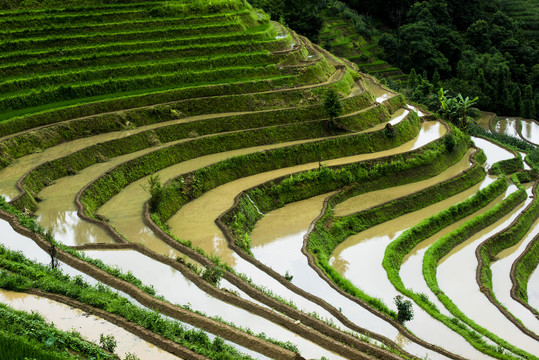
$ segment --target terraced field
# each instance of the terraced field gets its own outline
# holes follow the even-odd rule
[[[539,16],[538,11],[539,5],[539,1],[535,0],[504,0],[502,3],[502,9],[511,17],[522,22],[523,24],[523,28],[527,35],[535,39],[539,39]]]
[[[38,358],[215,359],[484,359],[535,359],[539,357],[537,308],[539,289],[533,279],[538,260],[537,163],[522,164],[522,158],[536,146],[507,148],[479,137],[470,137],[454,127],[407,104],[402,96],[386,89],[345,61],[322,49],[239,0],[198,1],[192,0],[7,11],[1,14],[0,149],[0,218],[0,296],[2,319],[0,346],[6,353]],[[393,299],[399,294],[413,302],[414,320],[403,322]],[[330,92],[336,92],[343,109],[338,117],[328,115]],[[80,335],[119,355],[113,355],[80,339]],[[29,314],[33,309],[43,313],[44,320]],[[113,334],[118,346],[101,337]]]

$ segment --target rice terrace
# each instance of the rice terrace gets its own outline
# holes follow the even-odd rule
[[[500,116],[485,111],[472,119],[467,111],[475,100],[438,91],[439,112],[413,101],[349,60],[337,56],[244,0],[94,1],[8,1],[20,5],[0,7],[0,359],[291,359],[539,359],[539,206],[536,189],[539,179],[539,121],[516,116]],[[515,1],[512,11],[536,22],[525,1]],[[450,114],[450,105],[459,103],[465,110]]]

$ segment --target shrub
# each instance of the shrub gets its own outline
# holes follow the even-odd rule
[[[407,321],[409,321],[413,319],[414,315],[411,301],[409,300],[403,300],[403,298],[401,295],[397,295],[394,299],[398,311],[397,316],[397,320],[402,324]]]
[[[117,346],[117,343],[113,335],[106,335],[100,334],[100,340],[99,340],[101,348],[112,353],[113,353]]]

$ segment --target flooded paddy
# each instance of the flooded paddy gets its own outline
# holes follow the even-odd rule
[[[331,359],[342,359],[342,358],[295,334],[275,324],[270,321],[212,297],[184,278],[182,274],[169,266],[162,264],[134,251],[116,250],[112,251],[85,251],[89,256],[100,259],[106,263],[116,265],[125,272],[129,271],[144,283],[152,284],[158,295],[162,295],[167,300],[175,304],[203,312],[208,316],[219,317],[228,322],[250,329],[256,334],[264,332],[267,336],[284,341],[290,341],[297,345],[302,355],[310,358],[325,356]],[[154,274],[159,274],[158,278]]]
[[[307,259],[301,251],[304,236],[310,224],[321,211],[323,200],[331,194],[325,194],[305,200],[293,203],[271,212],[258,221],[251,235],[251,249],[254,256],[259,260],[282,274],[287,272],[293,276],[292,282],[301,288],[313,294],[322,298],[337,308],[349,319],[358,325],[369,329],[385,336],[399,344],[407,351],[422,357],[426,354],[432,359],[439,359],[444,357],[411,341],[398,332],[394,327],[354,302],[343,296],[332,287],[309,266]]]
[[[381,190],[374,191],[354,197],[336,205],[334,211],[335,216],[343,216],[358,212],[401,197],[407,196],[413,193],[447,180],[459,174],[465,170],[471,167],[470,156],[476,150],[470,149],[459,162],[438,175],[425,180]]]
[[[535,270],[530,276],[528,283],[528,304],[535,309],[539,311],[539,267],[535,269]]]
[[[520,120],[518,118],[510,117],[501,117],[495,122],[494,126],[494,130],[499,133],[519,138],[519,135],[517,129],[517,125]]]
[[[398,293],[387,277],[387,273],[382,265],[386,247],[407,229],[427,218],[474,194],[481,185],[477,185],[470,189],[421,210],[407,214],[368,229],[350,237],[338,246],[334,251],[329,263],[342,275],[353,282],[355,286],[372,296],[380,299],[391,308],[394,308],[393,299]],[[421,338],[445,348],[450,351],[468,358],[485,358],[459,335],[446,327],[441,323],[434,319],[420,307],[414,305],[414,319],[406,324],[411,331]],[[420,271],[420,278],[412,277],[419,282],[423,278]],[[434,295],[428,297],[433,300]],[[436,304],[442,309],[441,304]]]
[[[536,145],[539,145],[539,124],[536,120],[526,119],[521,119],[521,133],[523,138]]]
[[[514,262],[526,247],[539,233],[539,219],[519,243],[501,252],[497,257],[499,259],[493,262],[490,267],[492,271],[492,282],[494,294],[499,302],[504,306],[517,318],[522,321],[523,325],[535,333],[539,335],[539,321],[530,311],[511,298],[510,293],[512,286],[512,282],[509,275]],[[530,277],[529,285],[534,285]]]
[[[511,152],[487,140],[481,138],[475,137],[471,137],[476,146],[482,149],[486,155],[487,159],[485,166],[486,171],[495,163],[504,160],[512,159],[516,156]]]
[[[235,257],[227,247],[225,240],[220,230],[214,222],[218,216],[233,205],[234,197],[243,190],[260,184],[266,181],[282,176],[301,171],[318,168],[320,163],[316,162],[298,166],[271,171],[236,180],[218,187],[204,194],[199,198],[192,201],[183,206],[178,212],[169,219],[170,231],[180,238],[192,241],[193,245],[198,246],[208,253],[214,253],[226,261]],[[324,164],[329,166],[361,161],[397,154],[409,151],[416,147],[418,143],[425,144],[436,139],[445,134],[445,127],[436,125],[439,122],[425,122],[418,138],[393,149],[374,153],[364,154],[325,161]],[[234,266],[233,262],[228,264]]]
[[[443,314],[449,315],[449,313],[433,293],[427,285],[423,277],[423,258],[429,247],[439,239],[455,230],[466,222],[474,218],[479,214],[489,210],[505,197],[505,194],[494,200],[488,205],[477,212],[447,227],[442,229],[437,233],[421,242],[408,253],[403,259],[400,271],[400,275],[405,287],[412,290],[416,293],[422,293],[427,294],[430,300],[435,303]],[[486,187],[493,182],[497,178],[487,176],[484,181],[459,194],[453,198],[455,204],[469,197],[474,195],[477,191]]]
[[[160,349],[123,329],[103,319],[98,317],[49,299],[29,294],[0,290],[0,302],[20,311],[31,312],[37,312],[43,316],[47,322],[52,323],[57,328],[64,331],[69,331],[73,330],[78,332],[89,341],[99,345],[100,335],[113,335],[117,343],[117,347],[115,353],[124,358],[127,353],[133,353],[141,360],[151,360],[156,359],[169,360],[180,359],[180,358]]]
[[[449,297],[462,312],[476,323],[518,347],[537,355],[539,351],[537,341],[524,334],[502,314],[498,310],[484,295],[479,289],[475,278],[476,274],[477,260],[474,252],[477,246],[491,236],[507,227],[525,207],[531,199],[528,199],[525,204],[519,206],[509,214],[494,224],[479,232],[466,241],[455,248],[445,257],[440,262],[437,269],[437,277],[440,289]],[[512,185],[508,189],[506,194],[516,191],[516,187]]]

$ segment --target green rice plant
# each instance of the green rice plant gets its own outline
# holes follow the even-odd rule
[[[232,67],[196,72],[192,71],[144,75],[133,77],[117,77],[73,84],[62,84],[58,86],[47,88],[43,88],[26,93],[0,99],[0,109],[15,110],[38,106],[48,103],[54,103],[61,99],[65,100],[70,99],[85,98],[107,94],[123,93],[142,89],[163,88],[206,81],[221,83],[234,79],[266,78],[280,75],[276,67],[271,65],[263,66]]]
[[[3,53],[0,57],[3,63],[26,62],[37,56],[58,57],[79,57],[91,54],[122,52],[146,49],[179,48],[184,47],[199,47],[217,48],[226,44],[242,43],[247,44],[251,44],[251,51],[265,45],[265,49],[271,51],[280,50],[290,45],[291,40],[290,36],[283,38],[276,39],[274,35],[274,30],[271,25],[267,24],[259,27],[253,32],[231,32],[219,34],[204,34],[199,36],[149,40],[145,39],[141,39],[119,42],[101,43],[86,45],[75,45],[66,47],[50,46],[43,49],[39,48],[31,49],[26,48]]]
[[[75,104],[64,103],[62,108],[51,111],[50,109],[39,109],[43,112],[32,115],[28,115],[22,118],[17,118],[15,114],[0,114],[0,120],[14,116],[16,117],[6,122],[0,122],[0,132],[3,136],[35,127],[79,117],[84,117],[105,112],[111,112],[129,108],[135,108],[155,104],[172,102],[184,99],[189,99],[189,114],[204,113],[214,108],[224,111],[250,111],[260,109],[263,103],[268,109],[276,106],[286,99],[289,104],[296,104],[300,101],[305,101],[316,88],[291,90],[275,93],[265,93],[264,91],[283,87],[289,83],[290,77],[276,77],[268,79],[244,81],[231,81],[227,84],[195,84],[189,87],[163,91],[157,91],[139,94],[127,94],[111,100],[105,98],[101,99],[94,99],[93,103],[85,104],[79,98],[77,106],[68,106]],[[350,89],[353,78],[345,75],[341,80],[330,85]],[[204,102],[207,106],[196,106],[196,110],[192,110],[193,103]],[[226,97],[218,96],[227,93]],[[227,105],[228,100],[234,101]],[[325,88],[326,84],[320,87]]]
[[[28,346],[29,350],[25,356],[36,356],[40,358],[48,359],[47,354],[51,353],[51,358],[71,359],[73,355],[77,359],[81,359],[87,357],[91,357],[105,359],[113,359],[116,357],[101,350],[97,345],[89,343],[81,339],[77,332],[66,332],[56,329],[53,325],[46,323],[44,319],[37,313],[30,314],[20,311],[16,311],[3,304],[0,304],[0,311],[1,317],[0,322],[2,330],[0,337],[0,349],[4,349],[2,353],[10,359],[25,359],[18,355],[26,352],[25,347]],[[8,334],[13,338],[14,344],[8,344],[2,336]],[[30,355],[34,352],[35,355]],[[21,338],[25,340],[20,341]]]
[[[436,276],[436,269],[438,262],[456,246],[477,232],[494,223],[521,203],[527,196],[525,190],[519,190],[513,193],[489,210],[467,222],[457,229],[441,238],[429,248],[425,254],[423,262],[423,273],[426,282],[431,290],[452,314],[478,333],[489,338],[498,344],[509,350],[514,354],[524,357],[531,358],[535,358],[534,356],[510,344],[506,341],[493,334],[486,329],[478,325],[461,312],[453,302],[444,293],[439,287]],[[511,355],[500,354],[493,349],[471,342],[475,347],[480,348],[487,354],[500,358],[511,358]]]
[[[535,196],[532,202],[521,214],[516,221],[511,224],[511,226],[496,234],[488,239],[479,246],[479,251],[482,261],[479,265],[479,271],[481,284],[485,286],[493,295],[492,280],[492,274],[490,268],[492,262],[500,252],[518,243],[530,229],[539,217],[539,204]],[[516,176],[512,176],[512,180],[519,186],[520,191],[526,191],[520,183]]]
[[[383,140],[384,136],[382,131],[330,139],[270,150],[260,153],[256,153],[235,157],[198,170],[189,174],[185,174],[171,181],[164,189],[164,195],[157,211],[162,223],[167,220],[184,204],[188,201],[215,187],[238,178],[287,166],[292,166],[310,162],[321,161],[338,157],[349,156],[357,154],[359,149],[366,148],[361,144],[377,142],[377,150],[390,148],[407,141],[415,136],[419,130],[418,117],[410,116],[410,118],[400,124],[403,135],[395,139]],[[317,192],[323,193],[342,186],[348,179],[347,173],[329,174],[327,178],[323,178],[324,172],[309,172],[308,175],[320,176]],[[304,194],[296,189],[295,196],[300,197]],[[179,185],[183,183],[193,184],[187,187]],[[275,199],[279,202],[282,198],[280,194]],[[297,175],[301,178],[293,181],[302,181],[302,175]],[[281,186],[288,188],[284,181]]]
[[[230,345],[223,344],[216,350],[204,332],[197,329],[187,330],[177,321],[165,319],[157,312],[136,306],[107,287],[100,284],[94,287],[79,280],[74,280],[58,271],[30,261],[20,254],[16,254],[0,245],[0,268],[8,270],[6,277],[19,276],[25,278],[33,288],[37,288],[43,291],[63,295],[89,305],[122,317],[183,346],[195,352],[212,359],[222,359],[224,355],[231,359],[251,359],[250,357],[239,352]],[[125,274],[117,272],[118,276],[125,278]],[[111,357],[102,355],[101,359],[107,359]],[[53,359],[64,359],[63,357],[59,358],[50,357]],[[101,263],[100,267],[107,268]],[[134,280],[139,280],[131,276]]]
[[[154,41],[159,43],[164,41],[171,44],[184,45],[195,42],[212,43],[236,40],[251,39],[275,38],[276,33],[274,27],[269,24],[262,24],[245,30],[233,32],[234,31],[207,34],[203,33],[191,36],[181,37],[164,38],[168,30],[166,29],[151,29],[128,32],[116,33],[96,33],[84,35],[57,36],[29,39],[15,39],[8,42],[0,43],[0,49],[8,56],[9,52],[46,51],[67,48],[69,54],[69,48],[76,47],[94,47],[131,42],[135,39],[139,42],[148,43]]]

